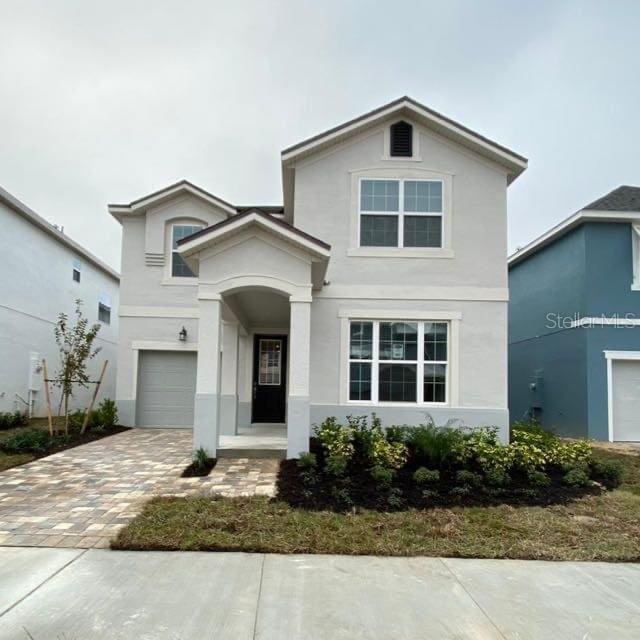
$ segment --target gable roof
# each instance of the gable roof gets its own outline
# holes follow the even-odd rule
[[[591,203],[567,218],[525,246],[515,251],[508,259],[509,268],[516,265],[586,222],[613,222],[617,223],[630,222],[640,223],[640,187],[626,186],[620,186],[607,194]]]
[[[46,233],[60,243],[65,246],[110,277],[119,282],[120,280],[120,274],[76,242],[66,235],[59,229],[50,223],[6,190],[0,187],[0,201],[16,213],[29,222]]]
[[[341,140],[392,116],[406,116],[443,135],[505,166],[509,172],[509,182],[515,180],[527,167],[527,159],[511,150],[475,132],[461,124],[431,109],[407,96],[403,96],[389,103],[285,149],[281,153],[283,164],[288,164],[298,159]]]
[[[623,185],[613,190],[606,195],[596,200],[583,208],[586,210],[609,211],[640,211],[640,187]]]
[[[228,215],[232,215],[236,213],[236,207],[224,200],[214,195],[185,179],[184,179],[162,189],[137,199],[127,204],[108,204],[108,210],[118,221],[122,221],[122,216],[141,213],[151,206],[155,206],[184,193],[192,195],[225,211]]]
[[[323,241],[295,227],[256,208],[252,208],[246,211],[203,229],[187,237],[177,241],[178,250],[183,249],[180,253],[186,255],[193,253],[195,249],[200,250],[205,243],[210,240],[216,240],[230,232],[235,232],[251,224],[256,224],[290,240],[297,244],[301,244],[306,250],[311,249],[320,254],[328,257],[331,246]]]

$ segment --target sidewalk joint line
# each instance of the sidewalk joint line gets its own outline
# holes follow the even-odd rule
[[[20,604],[29,597],[73,563],[84,555],[90,549],[84,549],[77,555],[63,565],[53,573],[47,577],[40,583],[22,597],[5,609],[0,612],[0,618]]]
[[[266,554],[262,553],[262,560],[260,572],[260,577],[258,590],[256,602],[256,609],[254,619],[253,631],[252,638],[255,640],[257,632],[257,628],[259,608],[260,604],[263,580],[264,572],[264,567],[266,559]]]

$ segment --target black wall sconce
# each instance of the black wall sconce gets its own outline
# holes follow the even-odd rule
[[[179,333],[179,340],[183,342],[186,341],[187,337],[187,331],[185,327],[183,326]]]

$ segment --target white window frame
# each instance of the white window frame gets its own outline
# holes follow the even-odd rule
[[[640,223],[631,223],[631,229],[632,239],[633,279],[631,289],[635,291],[640,291]]]
[[[454,174],[423,168],[410,164],[397,162],[392,166],[363,168],[351,171],[350,236],[347,257],[365,257],[405,259],[425,258],[442,259],[454,259],[455,255],[452,246],[453,212],[452,199]],[[361,179],[384,180],[441,181],[443,186],[442,223],[442,247],[393,247],[360,246],[360,209]],[[386,212],[370,212],[374,214],[383,214]],[[410,215],[417,212],[406,212]],[[395,215],[399,212],[389,212]]]
[[[451,387],[451,359],[452,321],[448,319],[427,319],[411,320],[395,318],[376,319],[364,318],[349,318],[347,326],[348,336],[346,398],[348,404],[362,404],[378,406],[426,406],[441,407],[450,405]],[[397,322],[417,325],[417,360],[381,360],[379,348],[380,323],[399,323]],[[379,400],[379,367],[383,364],[416,365],[416,402]],[[425,323],[436,322],[447,326],[447,361],[424,360],[424,345]],[[445,386],[445,398],[444,402],[424,401],[424,371],[425,365],[442,364],[446,365]],[[350,328],[352,323],[372,323],[372,359],[352,359],[350,353]],[[350,365],[354,364],[371,364],[371,400],[350,399]]]
[[[81,266],[82,266],[80,261],[78,260],[74,260],[73,262],[72,273],[72,281],[76,283],[76,284],[80,284],[81,282],[81,277],[82,273]],[[76,281],[75,275],[77,271],[78,277]]]
[[[442,249],[444,245],[444,231],[445,189],[444,181],[440,179],[412,178],[392,178],[370,177],[360,177],[358,183],[358,203],[357,247],[364,249]],[[394,246],[361,246],[361,224],[362,216],[393,216],[397,216],[398,222],[398,244]],[[404,247],[404,216],[415,217],[439,217],[441,222],[441,232],[440,245],[431,247]],[[441,184],[442,204],[440,212],[431,212],[405,211],[404,194],[405,181],[416,182],[436,182]],[[362,181],[399,182],[398,211],[363,211],[361,207]]]
[[[188,220],[183,221],[175,221],[168,225],[169,232],[168,237],[168,249],[169,255],[167,280],[172,283],[192,284],[191,283],[197,284],[198,276],[189,277],[187,276],[173,276],[173,261],[174,257],[173,240],[174,228],[187,226],[192,227],[197,227],[201,230],[205,228],[202,222],[192,222]]]

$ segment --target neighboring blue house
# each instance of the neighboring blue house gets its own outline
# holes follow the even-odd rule
[[[534,416],[545,426],[563,435],[614,441],[640,441],[640,187],[622,186],[587,206],[511,256],[509,260],[509,400],[511,421]]]

